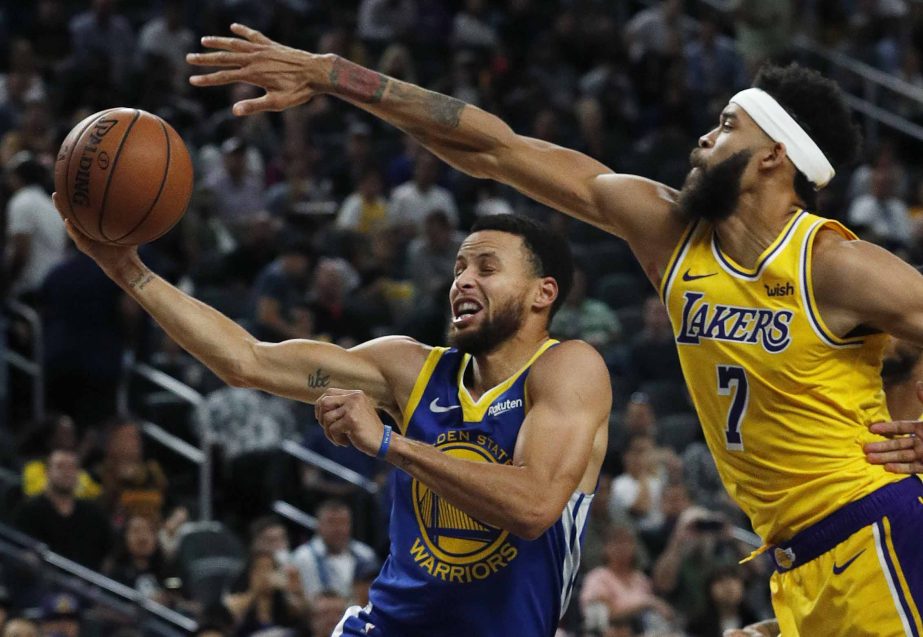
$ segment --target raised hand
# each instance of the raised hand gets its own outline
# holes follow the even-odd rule
[[[316,55],[275,42],[258,31],[241,24],[231,24],[231,30],[237,37],[204,36],[201,41],[202,45],[217,51],[187,54],[186,61],[193,65],[207,67],[222,67],[222,70],[190,77],[190,83],[199,87],[218,86],[241,82],[259,86],[267,92],[262,96],[237,102],[232,108],[235,115],[248,115],[264,111],[279,111],[305,103],[317,92],[314,87],[324,81],[326,76],[324,67],[330,65],[330,56]]]

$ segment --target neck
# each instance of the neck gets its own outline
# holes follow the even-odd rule
[[[48,498],[58,512],[64,515],[69,515],[73,509],[75,499],[72,494],[64,494],[56,492],[49,488],[46,492]]]
[[[743,267],[753,267],[766,249],[778,237],[785,225],[798,210],[797,200],[791,188],[779,188],[770,183],[763,190],[743,193],[735,212],[725,219],[716,223],[715,227],[721,251]]]
[[[523,367],[545,341],[549,338],[547,329],[537,330],[522,329],[492,352],[474,357],[470,369],[470,373],[466,375],[465,384],[473,398],[478,399],[482,394],[501,383]]]

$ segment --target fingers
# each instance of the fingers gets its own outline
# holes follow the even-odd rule
[[[905,449],[879,453],[867,453],[866,456],[867,461],[872,464],[881,464],[907,462],[914,462],[920,459],[914,449]]]
[[[888,463],[884,465],[886,470],[889,472],[897,474],[914,474],[923,473],[923,462],[911,462],[909,463]]]
[[[242,53],[251,52],[260,48],[257,44],[239,38],[216,36],[205,36],[201,38],[200,42],[204,47]]]
[[[865,444],[863,448],[866,453],[879,453],[890,452],[905,449],[913,449],[917,438],[911,437],[904,438],[897,438],[874,442]]]
[[[233,23],[230,28],[232,32],[248,40],[253,43],[260,44],[271,44],[273,41],[258,31],[239,23]]]
[[[190,76],[189,80],[191,84],[201,87],[226,85],[242,81],[244,81],[243,74],[241,69],[234,69],[230,70],[219,71],[207,74]]]
[[[219,52],[193,53],[188,53],[186,56],[187,63],[199,66],[216,67],[240,67],[252,59],[247,53],[221,51]]]
[[[284,110],[283,106],[278,105],[276,98],[268,93],[258,98],[249,99],[240,101],[234,104],[233,109],[234,116],[244,116],[266,111],[279,111]]]
[[[923,429],[923,423],[916,421],[896,421],[892,422],[881,422],[870,425],[870,432],[883,435],[890,435],[914,433],[918,428]]]

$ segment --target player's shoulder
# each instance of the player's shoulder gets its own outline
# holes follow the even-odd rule
[[[575,339],[561,342],[545,351],[533,364],[529,379],[534,384],[548,384],[554,386],[563,386],[575,382],[586,384],[602,383],[609,388],[609,375],[603,358],[595,348],[584,341]]]

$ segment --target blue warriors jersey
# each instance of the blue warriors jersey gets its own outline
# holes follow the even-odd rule
[[[428,637],[551,637],[568,602],[579,562],[584,528],[592,495],[574,492],[559,520],[538,539],[529,542],[469,516],[408,475],[398,471],[390,523],[391,552],[370,592],[376,625],[386,637],[424,635]],[[529,406],[525,380],[534,361],[556,341],[548,340],[519,372],[474,401],[462,382],[471,358],[453,349],[435,348],[429,355],[414,388],[404,414],[403,433],[411,438],[428,443],[450,456],[477,462],[510,464],[520,429]]]

